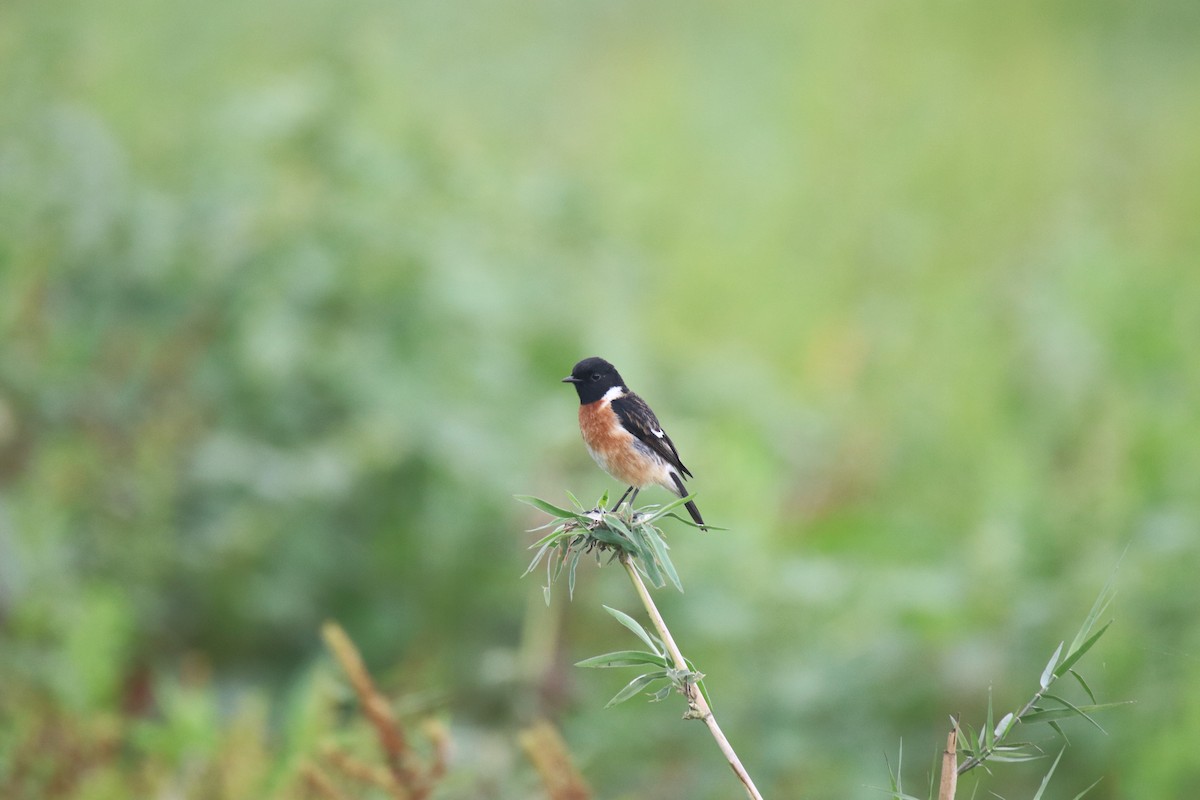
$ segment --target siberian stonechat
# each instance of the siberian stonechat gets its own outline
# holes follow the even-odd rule
[[[627,497],[631,506],[639,491],[649,485],[658,485],[681,497],[688,495],[682,480],[692,474],[684,465],[673,442],[663,430],[655,414],[641,397],[629,390],[613,365],[598,356],[578,361],[564,382],[574,384],[580,400],[579,423],[584,442],[593,459],[610,475],[629,487],[615,506],[620,507]],[[694,502],[688,501],[685,506],[695,523],[705,530],[704,522]]]

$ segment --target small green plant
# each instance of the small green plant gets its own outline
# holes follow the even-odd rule
[[[1069,742],[1058,721],[1078,717],[1103,731],[1092,715],[1130,702],[1098,703],[1091,688],[1075,666],[1092,648],[1109,628],[1111,620],[1097,628],[1097,623],[1110,606],[1114,593],[1112,577],[1100,593],[1069,646],[1064,641],[1060,643],[1041,672],[1037,690],[1019,709],[1005,713],[997,722],[990,690],[985,722],[977,729],[952,716],[946,748],[942,755],[938,800],[954,800],[958,776],[990,763],[1034,761],[1048,756],[1034,742],[1011,739],[1019,725],[1045,723],[1065,742],[1042,781],[1034,800],[1040,800]],[[1089,703],[1075,703],[1050,690],[1058,680],[1071,675],[1088,699]],[[889,763],[890,793],[894,800],[920,800],[904,792],[900,773],[903,747],[894,773]],[[1100,782],[1096,782],[1074,797],[1079,800]],[[931,780],[928,798],[934,798],[934,788]]]
[[[683,655],[651,597],[646,581],[656,588],[664,588],[668,581],[682,592],[682,583],[669,555],[669,547],[656,523],[670,517],[692,527],[696,527],[672,512],[694,498],[687,496],[661,506],[648,506],[639,511],[627,507],[623,515],[607,509],[608,493],[602,496],[594,509],[585,509],[573,495],[568,494],[576,510],[564,509],[537,498],[522,495],[517,498],[555,518],[537,530],[554,528],[530,547],[537,550],[525,574],[529,574],[545,559],[547,570],[546,599],[549,603],[551,587],[566,570],[569,594],[573,597],[576,570],[583,555],[594,554],[598,561],[618,561],[625,569],[657,633],[651,634],[629,615],[606,606],[606,611],[632,632],[650,649],[617,651],[582,660],[577,666],[596,668],[637,667],[647,669],[633,679],[609,701],[608,707],[624,701],[661,682],[665,684],[649,693],[652,701],[663,701],[674,689],[685,698],[688,706],[683,718],[703,721],[750,799],[761,800],[761,795],[716,721],[703,681],[703,674]]]

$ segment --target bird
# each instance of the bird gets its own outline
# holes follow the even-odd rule
[[[693,476],[681,460],[676,447],[647,403],[635,393],[629,390],[620,374],[612,364],[600,357],[588,357],[575,364],[570,374],[561,381],[573,384],[581,401],[578,414],[581,434],[589,454],[604,471],[629,487],[613,509],[619,509],[628,497],[630,508],[641,489],[653,485],[661,486],[679,497],[688,495],[682,480]],[[689,499],[684,505],[696,524],[703,530],[707,529],[696,504]]]

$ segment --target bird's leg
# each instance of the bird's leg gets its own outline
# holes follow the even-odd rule
[[[618,501],[613,507],[614,512],[618,509],[633,490],[634,490],[634,486],[629,486],[621,497]]]
[[[636,513],[634,509],[634,503],[640,491],[640,487],[638,488],[631,487],[633,490],[627,505],[629,513],[629,517],[631,524],[633,521]]]

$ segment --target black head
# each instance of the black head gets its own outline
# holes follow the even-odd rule
[[[623,380],[613,365],[600,357],[591,357],[580,361],[575,365],[570,376],[564,378],[563,382],[574,384],[582,405],[600,400],[611,387],[624,386]]]

